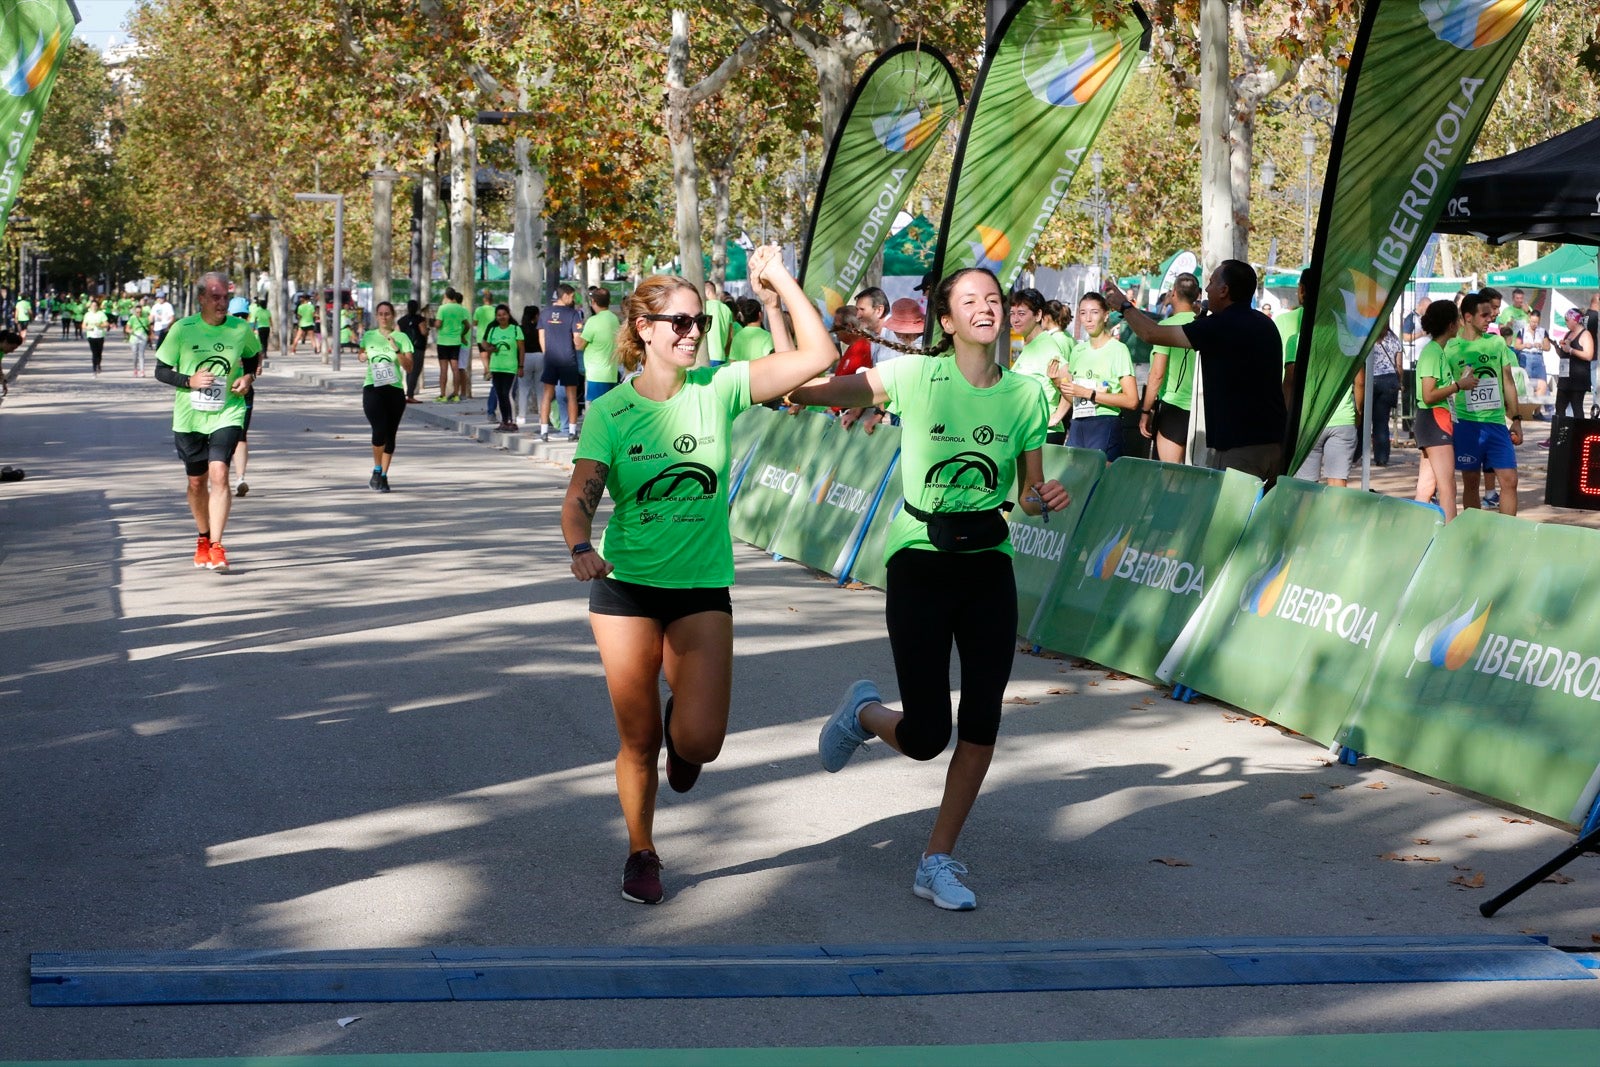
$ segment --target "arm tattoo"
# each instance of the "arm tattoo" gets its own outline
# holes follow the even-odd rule
[[[593,474],[583,485],[583,495],[579,502],[580,508],[586,517],[592,520],[596,512],[601,498],[604,493],[609,469],[606,464],[597,464]]]

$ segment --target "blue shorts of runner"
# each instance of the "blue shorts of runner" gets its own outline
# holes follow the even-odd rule
[[[1517,466],[1515,451],[1508,428],[1500,423],[1483,423],[1463,419],[1456,422],[1454,434],[1456,469],[1460,471],[1499,470],[1515,470]]]
[[[591,584],[589,610],[592,614],[653,619],[664,627],[685,617],[706,612],[732,613],[731,598],[728,587],[706,588],[665,588],[626,582],[608,577],[594,580]]]
[[[1454,446],[1454,430],[1452,417],[1447,407],[1440,406],[1429,408],[1419,408],[1413,426],[1413,434],[1418,448],[1424,450],[1436,447]]]
[[[231,459],[243,435],[241,426],[220,427],[210,434],[174,432],[175,447],[184,464],[186,473],[189,477],[199,477],[206,474],[211,463],[231,464]]]
[[[1073,418],[1068,431],[1067,446],[1103,451],[1109,460],[1114,460],[1122,454],[1122,433],[1120,417],[1111,415],[1100,415],[1083,418]]]
[[[620,384],[613,381],[602,381],[586,380],[586,403],[592,403]]]

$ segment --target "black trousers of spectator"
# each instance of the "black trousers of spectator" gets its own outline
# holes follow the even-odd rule
[[[1373,451],[1372,456],[1373,462],[1379,465],[1386,465],[1390,462],[1391,444],[1390,420],[1400,396],[1400,376],[1396,373],[1375,375],[1373,379],[1373,407],[1371,419]]]
[[[1583,401],[1588,389],[1582,386],[1569,388],[1566,383],[1570,379],[1562,379],[1556,393],[1554,419],[1560,419],[1568,415],[1575,419],[1584,418]]]
[[[422,383],[422,379],[425,360],[425,348],[420,348],[413,354],[411,370],[407,372],[405,394],[407,398],[415,399],[418,389]]]
[[[101,369],[104,343],[104,338],[87,338],[91,354],[94,373],[99,373]]]
[[[514,422],[514,410],[511,397],[513,383],[518,375],[512,372],[493,371],[491,375],[493,385],[502,422]]]

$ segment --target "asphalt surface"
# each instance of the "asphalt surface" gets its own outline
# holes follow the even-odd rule
[[[247,497],[236,500],[227,535],[232,573],[197,572],[166,386],[128,375],[125,345],[112,338],[101,378],[91,377],[86,344],[49,339],[34,352],[0,409],[0,461],[27,469],[26,481],[0,485],[0,881],[0,1057],[37,1059],[683,1047],[912,1045],[1401,1031],[1562,1029],[1593,1024],[1600,982],[1482,982],[916,997],[40,1009],[27,1003],[30,952],[184,948],[760,944],[1541,932],[1557,944],[1593,948],[1600,931],[1600,860],[1590,855],[1488,921],[1476,905],[1570,842],[1570,832],[1383,765],[1337,766],[1322,748],[1209,703],[1179,705],[1151,686],[1058,659],[1018,654],[995,765],[959,849],[981,903],[975,913],[942,913],[908,891],[941,788],[943,763],[916,765],[873,745],[837,776],[819,770],[815,733],[845,685],[868,675],[896,695],[878,592],[841,590],[799,567],[739,547],[733,716],[725,752],[690,795],[663,794],[657,828],[669,897],[659,908],[626,904],[617,892],[626,845],[610,776],[616,741],[580,586],[570,577],[557,519],[570,445],[518,454],[475,440],[478,405],[413,405],[402,425],[388,496],[365,488],[371,460],[355,362],[334,376],[308,355],[276,364],[259,383]]]

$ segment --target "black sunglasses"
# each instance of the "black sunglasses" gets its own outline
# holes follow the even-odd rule
[[[703,313],[691,316],[683,313],[670,315],[660,314],[647,314],[639,317],[649,321],[657,321],[670,323],[675,334],[680,338],[688,335],[691,326],[698,327],[700,333],[703,337],[707,333],[712,320],[710,315]]]

